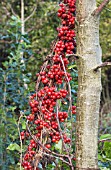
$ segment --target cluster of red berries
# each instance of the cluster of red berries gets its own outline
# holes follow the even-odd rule
[[[26,161],[25,160],[22,164],[22,165],[24,169],[25,170],[33,170],[34,169],[30,162]],[[39,168],[36,168],[36,170],[39,170]]]
[[[76,106],[72,106],[72,114],[76,114]]]
[[[51,148],[52,143],[58,143],[59,140],[62,139],[64,140],[64,143],[70,143],[71,139],[63,132],[61,137],[61,135],[60,131],[58,122],[59,123],[65,122],[68,117],[68,113],[64,111],[60,111],[60,108],[57,112],[57,102],[58,100],[63,101],[69,100],[68,97],[69,93],[67,89],[68,88],[61,88],[59,87],[64,87],[63,84],[68,81],[72,80],[70,73],[67,72],[67,67],[69,63],[69,62],[66,56],[68,54],[73,54],[76,46],[75,39],[75,33],[74,29],[75,25],[75,0],[64,0],[62,1],[64,2],[60,3],[60,8],[58,11],[58,17],[60,17],[62,21],[62,26],[59,28],[57,28],[58,34],[58,39],[59,39],[54,48],[52,58],[47,62],[46,60],[47,66],[43,67],[41,71],[36,76],[38,77],[37,84],[38,88],[36,89],[36,93],[30,96],[30,99],[29,104],[31,109],[31,113],[28,117],[27,115],[27,120],[29,125],[31,136],[30,136],[28,132],[21,132],[21,139],[24,140],[28,138],[29,138],[30,141],[26,152],[23,158],[22,167],[23,165],[24,170],[33,170],[34,168],[34,158],[37,153],[38,147],[39,149],[39,144],[37,143],[38,139],[45,148],[49,149]],[[72,114],[76,114],[76,106],[72,106]],[[34,137],[32,140],[32,136]],[[65,69],[66,71],[63,70]],[[45,143],[43,142],[46,141]]]
[[[29,133],[26,131],[27,132],[23,131],[22,131],[20,135],[21,135],[21,138],[22,140],[29,137]]]

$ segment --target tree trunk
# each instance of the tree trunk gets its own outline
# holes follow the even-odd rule
[[[77,170],[87,170],[89,169],[94,170],[98,169],[98,162],[97,158],[98,150],[98,132],[99,110],[100,103],[101,85],[101,72],[100,68],[97,72],[94,72],[94,68],[101,63],[101,52],[99,42],[99,17],[92,15],[93,12],[96,8],[96,0],[77,0],[77,21],[78,25],[77,32],[77,54],[79,54],[79,58],[77,62],[78,72],[78,95],[77,108],[77,112],[76,141],[76,164]]]

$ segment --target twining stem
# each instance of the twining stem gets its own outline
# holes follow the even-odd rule
[[[73,122],[72,111],[72,99],[71,88],[69,80],[67,74],[63,60],[61,56],[59,56],[61,60],[63,68],[65,75],[65,76],[67,80],[68,87],[69,91],[69,108],[70,106],[69,110],[71,114],[71,126],[72,128],[73,126]],[[72,145],[72,138],[73,128],[72,129],[71,127],[70,133],[71,133],[71,147]]]
[[[23,114],[20,114],[20,115],[17,126],[18,128],[19,135],[20,141],[20,170],[22,170],[22,155],[23,145],[21,136],[20,131],[20,121],[23,116]]]

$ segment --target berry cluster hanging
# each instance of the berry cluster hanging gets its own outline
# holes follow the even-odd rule
[[[46,58],[45,62],[41,68],[41,71],[37,75],[36,91],[35,94],[31,95],[29,103],[31,110],[31,114],[27,118],[27,130],[21,132],[21,141],[29,141],[28,147],[22,159],[22,165],[25,170],[37,170],[38,163],[45,153],[53,153],[49,151],[54,143],[58,143],[62,139],[65,148],[66,143],[70,145],[71,138],[67,136],[61,127],[61,123],[64,124],[68,117],[76,113],[76,106],[72,106],[71,99],[71,95],[70,88],[69,84],[72,79],[70,74],[67,70],[69,62],[67,56],[68,55],[75,53],[76,44],[75,41],[75,30],[74,32],[75,24],[75,0],[64,0],[60,3],[60,7],[58,11],[58,17],[61,18],[61,27],[57,28],[58,34],[58,39],[52,51],[50,58]],[[70,105],[67,112],[62,109],[59,105],[61,100],[61,106],[67,103]]]

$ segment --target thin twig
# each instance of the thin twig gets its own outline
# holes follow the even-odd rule
[[[95,68],[94,67],[94,71],[96,71],[100,68],[107,66],[111,66],[111,62],[105,62],[99,65]]]
[[[100,168],[84,168],[75,166],[74,168],[76,168],[76,170],[100,170]]]
[[[71,169],[74,170],[73,166],[69,152],[65,144],[63,137],[62,130],[60,126],[58,115],[58,102],[56,106],[57,110],[57,118],[58,126],[60,133],[60,135],[62,139],[63,145],[68,155],[68,159],[70,163]]]
[[[40,161],[40,158],[42,158],[42,153],[37,153],[34,158],[34,170],[36,170],[36,168],[37,168]]]
[[[66,57],[74,57],[74,59],[77,59],[81,57],[80,54],[67,54]]]
[[[111,9],[110,9],[106,7],[104,7],[105,10],[110,11],[111,11]],[[100,5],[102,3],[98,2],[96,3]]]
[[[37,5],[36,5],[33,10],[31,14],[23,21],[26,22],[34,15],[34,14],[37,8]]]
[[[13,40],[11,41],[4,40],[0,40],[0,43],[12,44],[13,42]]]
[[[68,155],[69,155],[69,152],[66,146],[63,138],[62,129],[61,129],[58,115],[59,111],[58,107],[58,103],[57,101],[56,107],[57,115],[56,119],[58,124],[59,132],[60,130],[60,135],[62,139],[63,145]]]
[[[50,61],[53,55],[54,50],[57,43],[57,42],[54,41],[51,45],[50,49],[51,48],[49,55],[46,56],[46,60],[45,60],[40,72],[40,73],[44,71],[45,71],[49,61],[48,58],[50,55]],[[37,99],[37,94],[40,83],[41,78],[40,74],[39,74],[36,84],[36,101]],[[57,38],[56,37],[56,39],[57,39]]]
[[[71,128],[72,126],[73,128],[73,126],[72,122],[73,124],[72,119],[72,99],[71,88],[69,80],[67,74],[63,60],[61,56],[60,57],[62,64],[65,75],[67,80],[69,92],[69,102],[70,110],[69,110],[71,113]],[[72,127],[71,129],[70,131],[71,133],[71,145],[72,147]]]
[[[7,5],[10,7],[12,14],[18,18],[18,16],[15,12],[13,8],[10,4]]]
[[[69,92],[69,102],[70,110],[69,110],[71,113],[71,131],[70,129],[71,137],[71,147],[72,145],[72,137],[73,129],[72,131],[73,124],[72,119],[73,121],[72,114],[72,99],[71,88],[69,80],[67,74],[63,60],[60,54],[59,58],[60,57],[62,64],[65,75],[65,76],[67,80]],[[72,163],[70,156],[71,155],[68,155],[68,159],[69,159],[71,166],[72,164],[71,169],[73,170],[74,169]]]
[[[98,141],[98,143],[109,142],[111,142],[111,138],[106,138],[108,139],[103,139]]]
[[[53,157],[57,159],[59,159],[63,162],[70,166],[70,163],[64,160],[63,158],[52,155],[51,155],[47,153],[43,152],[43,154],[48,156],[49,157]]]
[[[37,94],[40,82],[41,78],[41,75],[39,74],[36,84],[36,101],[37,99]],[[45,61],[45,62],[42,67],[40,73],[44,71],[45,71],[46,67],[48,63],[48,61]]]
[[[96,16],[100,15],[100,14],[108,3],[111,1],[109,0],[103,0],[103,1],[96,10],[93,10],[95,11],[91,14]]]
[[[3,8],[4,11],[5,9],[5,13],[9,18],[11,14],[10,13],[6,6],[1,7]]]
[[[23,145],[21,136],[20,131],[20,121],[23,116],[23,114],[21,114],[19,118],[17,126],[19,134],[20,142],[20,170],[22,170],[22,151]]]
[[[59,157],[64,157],[68,158],[68,155],[59,154],[52,151],[47,148],[38,140],[37,139],[31,132],[28,125],[28,120],[26,126],[27,124],[27,128],[31,137],[33,138],[31,139],[34,139],[36,143],[42,147],[46,152],[50,153]]]

